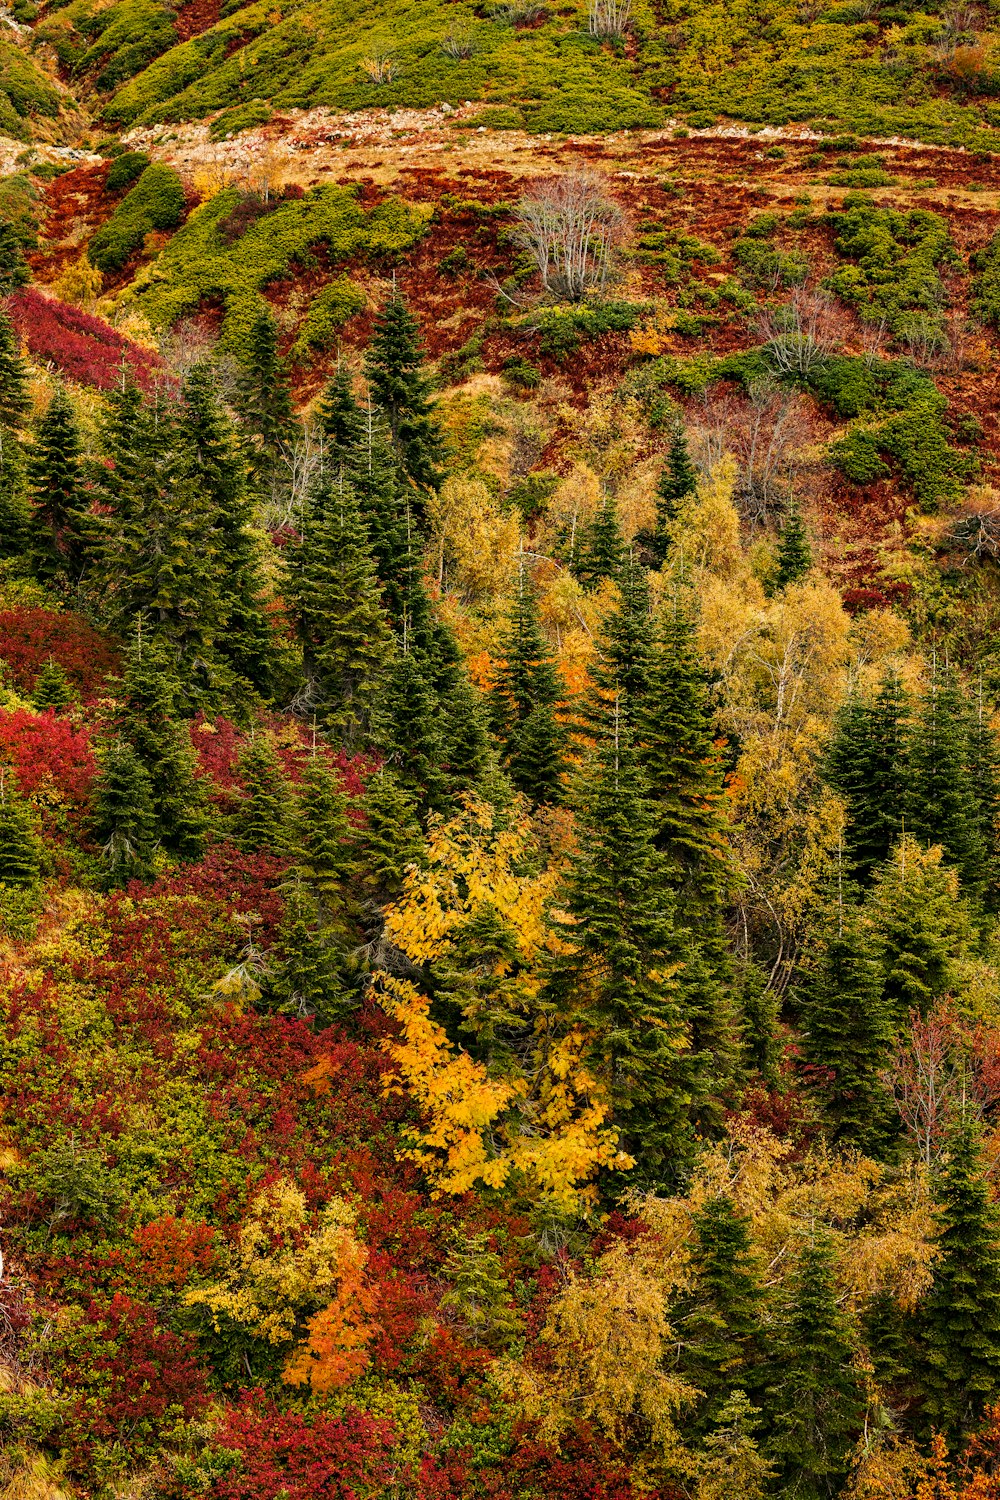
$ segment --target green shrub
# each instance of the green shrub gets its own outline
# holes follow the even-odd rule
[[[733,258],[740,267],[743,278],[749,285],[761,287],[793,286],[800,285],[807,279],[809,272],[809,260],[802,251],[795,249],[785,251],[773,246],[762,239],[749,238],[737,240],[733,247]]]
[[[900,327],[901,316],[907,311],[938,311],[947,301],[938,266],[957,264],[958,259],[946,221],[938,215],[922,208],[905,211],[877,206],[872,199],[856,193],[846,197],[842,211],[828,215],[836,235],[835,248],[842,257],[855,262],[836,271],[826,281],[827,287],[864,314],[886,317],[894,334]]]
[[[537,389],[541,383],[542,377],[540,369],[520,356],[515,356],[505,360],[502,368],[504,377],[515,389],[532,390]]]
[[[124,152],[115,159],[108,175],[106,186],[109,192],[117,192],[131,185],[145,170],[149,163],[149,158],[144,152]]]
[[[1000,233],[994,235],[988,244],[970,258],[970,265],[977,274],[973,280],[971,290],[970,309],[975,316],[983,322],[994,327],[1000,327]]]
[[[287,274],[292,264],[307,265],[317,245],[326,245],[329,263],[341,263],[355,256],[395,256],[413,244],[424,231],[427,218],[397,199],[389,198],[367,213],[359,206],[354,189],[322,184],[301,197],[276,202],[263,216],[251,217],[245,231],[228,243],[220,232],[220,224],[233,221],[246,196],[237,188],[226,189],[201,207],[165,247],[147,276],[136,284],[133,296],[155,324],[165,327],[196,311],[204,299],[217,299],[226,308],[221,340],[230,349],[239,351],[263,305],[261,293],[268,284]]]
[[[229,135],[234,135],[267,123],[272,117],[272,109],[261,100],[257,99],[235,108],[227,110],[212,121],[209,127],[209,138],[214,142],[222,141]]]
[[[313,351],[321,351],[332,347],[338,333],[350,317],[363,310],[366,304],[364,293],[346,276],[341,276],[327,286],[313,299],[292,350],[292,359],[302,358]]]
[[[88,250],[88,257],[99,270],[108,274],[121,268],[151,231],[173,229],[182,219],[185,207],[184,191],[177,174],[161,163],[154,163],[145,168],[135,185],[118,206],[111,218],[92,238]]]
[[[541,354],[561,360],[577,350],[582,342],[592,340],[609,333],[630,331],[648,310],[645,305],[619,301],[610,301],[571,306],[546,307],[532,315],[530,325],[540,335],[538,349]]]

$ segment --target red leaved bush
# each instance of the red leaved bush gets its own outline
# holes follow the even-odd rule
[[[215,1230],[205,1223],[166,1215],[134,1230],[132,1238],[141,1258],[143,1279],[152,1288],[180,1290],[194,1272],[204,1276],[211,1269],[215,1258]]]
[[[91,747],[90,732],[85,725],[50,709],[37,713],[23,708],[10,712],[0,711],[0,764],[13,767],[21,792],[26,796],[40,796],[50,800],[53,792],[58,800],[76,809],[86,807],[96,770],[96,761]]]
[[[93,1461],[95,1445],[106,1442],[126,1443],[133,1456],[159,1444],[165,1431],[178,1419],[190,1420],[208,1401],[204,1375],[196,1360],[194,1340],[160,1327],[155,1309],[118,1292],[108,1302],[92,1301],[75,1324],[56,1335],[56,1345],[60,1344],[59,1379],[72,1398],[62,1436],[74,1468],[87,1469]]]
[[[38,675],[50,660],[62,667],[84,701],[90,701],[99,693],[107,677],[119,669],[119,655],[112,642],[80,616],[70,611],[61,612],[40,607],[23,607],[0,610],[0,658],[13,685],[23,694],[31,691]]]
[[[217,1500],[272,1500],[281,1493],[289,1500],[357,1500],[358,1495],[378,1493],[393,1475],[396,1432],[388,1421],[364,1415],[351,1407],[334,1417],[318,1414],[311,1423],[298,1413],[282,1412],[262,1401],[260,1391],[247,1393],[239,1409],[230,1411],[214,1438],[216,1446],[240,1454],[240,1466],[234,1474],[216,1479],[209,1493]]]
[[[18,291],[8,298],[6,306],[13,326],[35,360],[53,365],[74,381],[106,390],[112,389],[120,379],[123,358],[135,382],[146,390],[171,379],[159,356],[120,334],[107,323],[31,286]]]

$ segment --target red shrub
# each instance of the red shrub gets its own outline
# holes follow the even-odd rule
[[[311,1424],[296,1413],[283,1413],[262,1401],[260,1391],[248,1393],[239,1409],[230,1412],[214,1438],[220,1448],[240,1453],[240,1472],[217,1479],[209,1493],[217,1500],[273,1500],[278,1493],[290,1500],[357,1500],[358,1495],[378,1493],[393,1475],[396,1434],[389,1421],[365,1416],[350,1407],[337,1417],[317,1415]]]
[[[177,1290],[184,1286],[193,1271],[203,1275],[210,1270],[214,1260],[215,1231],[208,1225],[167,1215],[135,1229],[132,1238],[141,1259],[144,1279],[151,1288]]]
[[[123,357],[136,383],[145,389],[167,382],[170,378],[159,356],[118,333],[108,323],[28,286],[7,299],[7,309],[14,327],[36,361],[53,365],[75,381],[104,390],[112,389],[119,379]]]
[[[15,687],[24,694],[31,691],[38,675],[50,660],[61,666],[84,700],[92,700],[101,691],[107,677],[119,669],[119,656],[111,641],[92,627],[80,616],[71,612],[59,612],[39,607],[0,610],[0,656]]]
[[[54,793],[59,801],[78,809],[86,806],[96,770],[96,764],[87,727],[50,709],[39,713],[19,709],[12,712],[0,712],[0,763],[13,767],[21,792],[27,796],[38,796],[46,800]]]

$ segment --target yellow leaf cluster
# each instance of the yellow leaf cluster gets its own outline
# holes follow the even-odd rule
[[[227,1270],[218,1281],[189,1291],[184,1298],[185,1305],[204,1308],[218,1332],[224,1318],[277,1347],[293,1340],[299,1318],[311,1310],[332,1302],[337,1296],[343,1276],[354,1274],[365,1253],[354,1232],[355,1216],[347,1202],[335,1197],[323,1210],[317,1226],[310,1231],[306,1197],[292,1181],[282,1178],[264,1188],[254,1199],[241,1228]]]

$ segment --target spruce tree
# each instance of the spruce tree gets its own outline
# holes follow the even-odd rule
[[[265,733],[257,732],[238,760],[238,766],[244,789],[244,799],[235,817],[236,829],[235,841],[244,852],[273,854],[283,858],[289,858],[292,835],[293,802],[287,778],[271,738]]]
[[[430,966],[434,995],[434,1015],[444,1024],[452,1038],[489,1067],[504,1073],[517,1066],[513,1041],[525,1041],[530,1034],[530,1019],[524,1011],[521,949],[517,933],[511,922],[487,899],[480,904],[466,921],[451,931],[447,953]]]
[[[20,558],[30,551],[31,512],[26,493],[26,467],[22,447],[14,432],[0,424],[0,558]]]
[[[624,720],[635,730],[638,715],[643,711],[649,694],[654,646],[654,632],[647,569],[630,559],[618,577],[618,605],[604,621],[598,647],[595,675],[599,693],[617,695]]]
[[[767,976],[759,965],[751,961],[747,964],[740,988],[740,1008],[742,1019],[743,1068],[745,1072],[758,1075],[764,1086],[772,1090],[778,1087],[780,1080],[781,1045],[778,1030],[780,1011],[778,997],[769,985]]]
[[[444,444],[429,391],[429,382],[423,370],[422,353],[417,324],[401,296],[394,292],[376,319],[366,361],[366,370],[372,399],[385,416],[393,444],[404,472],[417,490],[437,489],[441,482],[440,465],[444,455]]]
[[[734,1386],[753,1394],[762,1380],[761,1366],[766,1353],[762,1314],[764,1295],[759,1268],[752,1254],[748,1222],[727,1195],[711,1197],[693,1217],[694,1239],[691,1249],[692,1287],[670,1316],[681,1348],[680,1369],[683,1377],[705,1394],[696,1419],[699,1433],[715,1426]]]
[[[879,944],[883,982],[883,1002],[894,1030],[906,1027],[912,1011],[922,1016],[959,987],[963,962],[973,946],[974,930],[970,911],[958,891],[955,872],[941,865],[936,851],[925,851],[909,835],[900,840],[887,863],[876,870],[874,883],[864,906]]]
[[[644,534],[642,540],[653,567],[662,568],[669,551],[673,525],[686,498],[695,492],[697,485],[697,475],[690,459],[683,428],[678,427],[673,435],[667,461],[658,481],[656,496],[656,518],[652,532]]]
[[[715,915],[731,880],[723,814],[724,770],[714,731],[710,680],[696,650],[693,622],[682,610],[668,603],[659,617],[644,699],[637,708],[636,730],[654,811],[656,845],[668,861],[685,910],[691,921]]]
[[[780,534],[776,555],[773,585],[775,591],[780,591],[804,577],[812,566],[812,553],[807,532],[800,511],[794,505],[790,510]]]
[[[52,709],[57,712],[74,701],[76,695],[64,669],[50,658],[38,675],[32,693],[32,701],[38,710]]]
[[[291,390],[287,369],[279,354],[277,325],[269,309],[262,309],[251,328],[239,382],[237,412],[248,438],[247,461],[258,485],[268,484],[282,445],[294,432],[294,419]]]
[[[40,870],[40,848],[30,813],[9,771],[0,773],[0,885],[21,889],[29,888],[38,881]]]
[[[924,844],[942,844],[946,861],[958,869],[964,890],[976,896],[982,893],[987,879],[987,855],[975,788],[972,782],[967,704],[953,674],[935,670],[912,726],[908,742],[907,827]]]
[[[121,740],[115,740],[108,746],[101,758],[101,772],[95,789],[93,819],[94,835],[102,849],[103,883],[105,888],[125,887],[132,879],[149,880],[153,873],[152,859],[156,841],[156,821],[150,780],[132,748]]]
[[[197,859],[203,853],[208,820],[204,789],[196,774],[197,761],[185,724],[176,717],[175,702],[180,690],[162,643],[139,634],[126,655],[117,720],[118,735],[132,748],[150,783],[157,839],[167,852],[184,859]]]
[[[360,804],[362,820],[352,833],[352,844],[358,868],[357,889],[362,900],[372,908],[380,907],[399,894],[402,888],[407,866],[420,861],[423,845],[416,798],[384,764],[369,780]]]
[[[817,930],[814,950],[795,990],[802,1033],[802,1055],[812,1074],[812,1089],[822,1104],[824,1121],[833,1140],[878,1154],[887,1139],[892,1118],[890,1102],[879,1077],[893,1033],[882,996],[882,972],[877,944],[860,911],[833,891],[829,899],[834,912],[826,928]]]
[[[582,580],[589,589],[595,588],[604,580],[617,579],[625,563],[626,549],[618,516],[617,504],[611,490],[605,490],[599,511],[588,530],[582,557],[577,570]]]
[[[30,283],[31,274],[24,258],[21,240],[12,224],[8,219],[0,217],[0,299],[7,298],[12,292]]]
[[[932,1265],[933,1285],[920,1310],[921,1334],[916,1390],[921,1400],[921,1418],[926,1428],[941,1431],[954,1440],[967,1436],[980,1420],[986,1406],[996,1402],[1000,1393],[1000,1216],[985,1175],[978,1130],[968,1113],[953,1131],[937,1191],[939,1226],[936,1258]]]
[[[375,569],[383,588],[384,602],[390,618],[399,629],[405,614],[413,615],[413,601],[407,597],[410,580],[421,573],[418,565],[419,541],[408,498],[412,491],[400,468],[380,421],[370,406],[364,414],[364,428],[359,447],[344,453],[341,461],[329,462],[329,471],[339,478],[342,473],[355,489],[361,516],[371,545]]]
[[[975,804],[979,835],[984,851],[985,898],[989,909],[995,909],[1000,891],[1000,742],[993,728],[983,700],[981,677],[976,695],[969,707],[968,732],[969,776],[976,793]]]
[[[772,1425],[767,1451],[778,1469],[777,1493],[789,1500],[829,1500],[840,1493],[862,1425],[866,1406],[862,1374],[854,1365],[855,1331],[847,1315],[840,1309],[833,1248],[828,1240],[818,1236],[804,1247],[792,1285],[779,1345],[772,1367],[774,1381],[763,1400]]]
[[[27,371],[21,355],[18,341],[6,313],[0,308],[0,425],[16,431],[31,406],[27,388]]]
[[[338,774],[321,758],[315,755],[306,767],[298,796],[295,871],[298,878],[314,893],[318,906],[318,921],[346,935],[348,929],[348,914],[353,901],[352,885],[358,867],[352,844],[354,828],[349,816],[347,799],[341,789]]]
[[[270,688],[274,664],[274,649],[264,609],[261,546],[254,534],[252,510],[235,436],[215,399],[212,370],[201,363],[190,372],[184,385],[178,420],[178,434],[185,476],[193,481],[202,513],[211,519],[211,557],[223,625],[217,637],[218,648],[238,674],[266,694]]]
[[[496,670],[489,705],[492,727],[502,746],[502,763],[515,787],[535,801],[556,802],[563,800],[562,779],[567,732],[555,717],[563,692],[558,672],[541,631],[534,592],[522,569],[516,599]]]
[[[306,676],[312,687],[312,699],[332,741],[354,752],[376,740],[385,708],[386,686],[394,653],[392,637],[385,617],[370,548],[352,486],[325,474],[310,496],[300,524],[299,538],[286,549],[288,568],[287,598],[294,613],[303,650]]]
[[[324,462],[336,472],[341,468],[349,470],[357,463],[359,454],[366,443],[368,426],[365,416],[354,395],[352,381],[347,367],[339,363],[336,372],[327,384],[315,409],[315,419],[324,437]]]
[[[401,782],[415,797],[422,811],[444,811],[448,805],[447,778],[444,771],[445,745],[439,721],[438,701],[430,679],[426,658],[415,649],[400,649],[385,682],[385,719],[382,739],[388,762]]]
[[[884,862],[901,834],[906,816],[906,789],[908,777],[906,746],[909,703],[896,675],[889,674],[872,702],[852,695],[838,713],[833,737],[825,763],[825,778],[846,804],[848,823],[844,841],[854,876],[863,884],[869,883],[875,868]]]
[[[637,1160],[629,1179],[644,1187],[660,1190],[683,1179],[694,1146],[689,1110],[699,1086],[697,1061],[692,1058],[681,989],[676,977],[681,947],[673,921],[673,898],[662,856],[655,849],[647,788],[627,731],[618,723],[599,748],[593,769],[581,788],[578,821],[580,847],[570,879],[566,905],[577,922],[559,931],[571,952],[555,963],[548,990],[548,1001],[566,1016],[581,1016],[595,1036],[594,1049],[608,1086],[623,1148]]]
[[[36,565],[42,577],[72,586],[78,584],[84,573],[93,528],[89,518],[91,502],[85,490],[81,462],[82,443],[73,407],[63,386],[58,384],[40,423],[28,460],[29,485],[33,508],[32,527]]]
[[[343,1016],[356,1000],[355,993],[345,985],[341,969],[343,956],[333,943],[322,921],[315,896],[300,879],[294,877],[281,888],[286,907],[273,952],[273,968],[267,987],[271,999],[282,1013],[302,1018],[316,1018],[320,1025],[327,1025]]]

